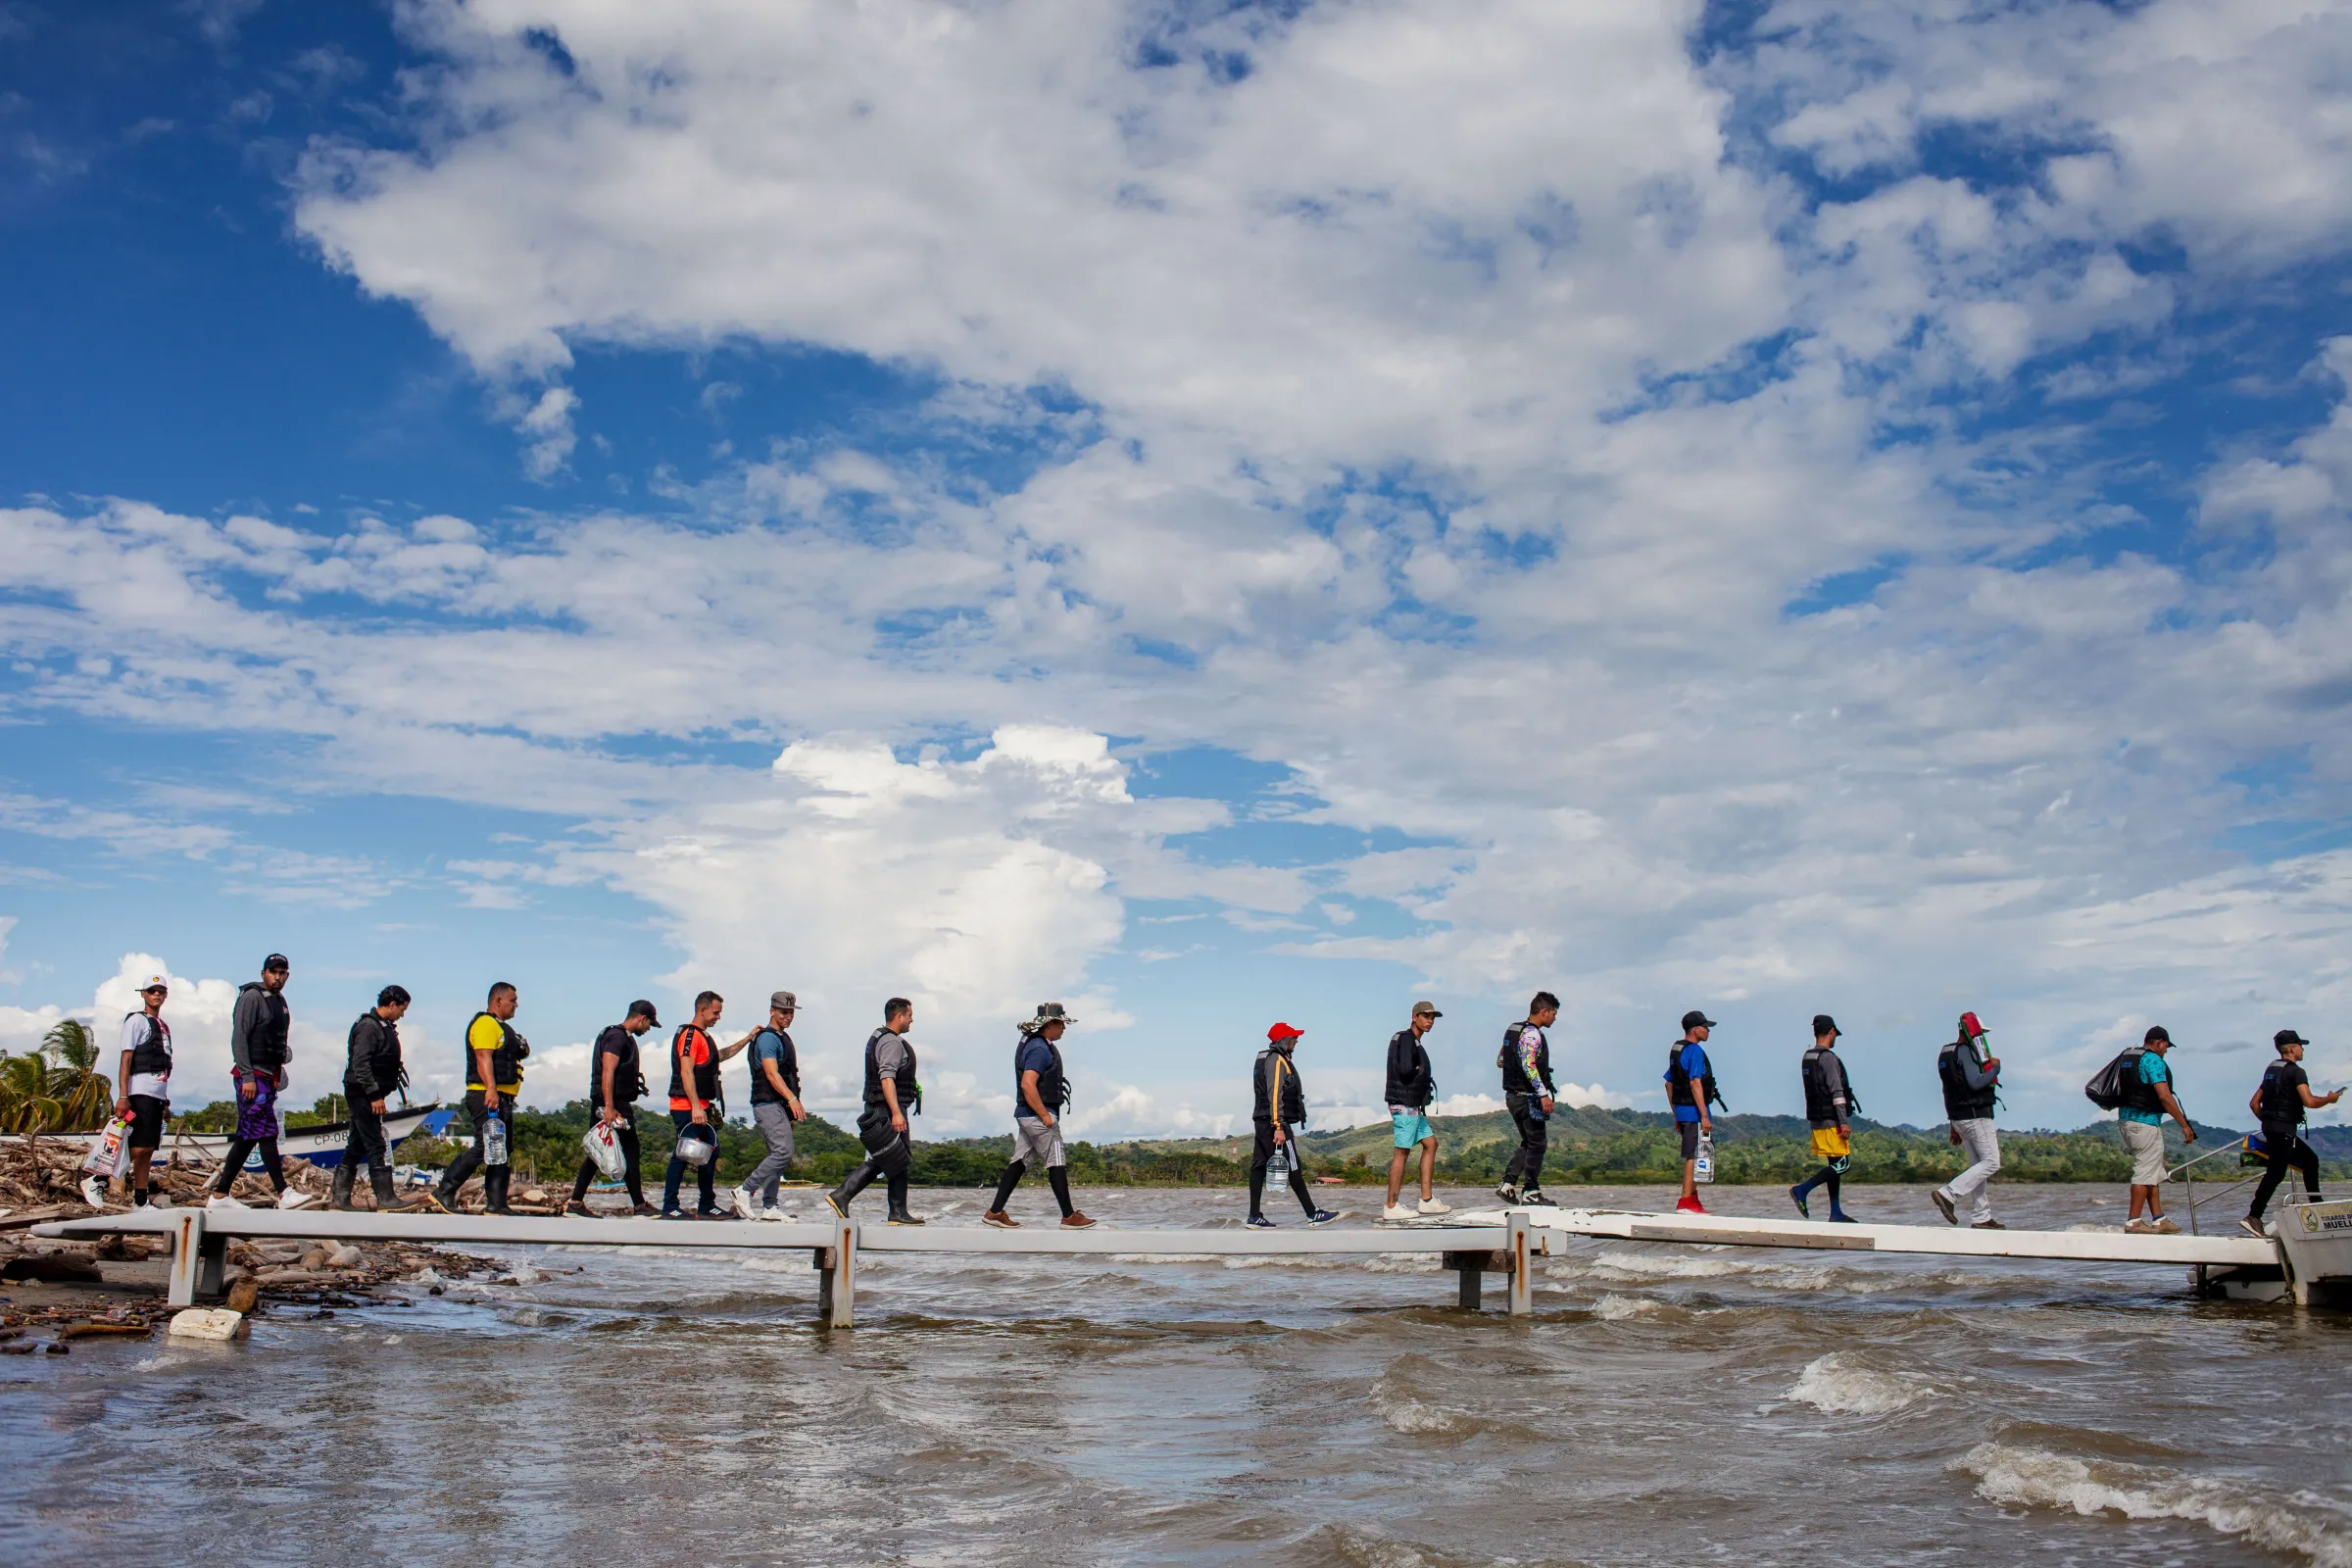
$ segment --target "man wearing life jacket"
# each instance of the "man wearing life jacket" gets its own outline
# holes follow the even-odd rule
[[[733,1220],[737,1214],[718,1202],[715,1192],[717,1129],[725,1114],[719,1065],[745,1049],[753,1036],[721,1051],[709,1034],[723,1012],[723,999],[715,992],[706,990],[697,996],[692,1020],[677,1030],[671,1043],[668,1107],[677,1138],[686,1139],[690,1129],[713,1146],[713,1156],[695,1167],[700,1204],[694,1217],[705,1220]],[[666,1168],[661,1218],[681,1221],[689,1217],[679,1206],[681,1183],[689,1164],[673,1151]]]
[[[129,1123],[125,1143],[131,1161],[129,1188],[133,1206],[164,1205],[160,1190],[151,1180],[152,1156],[160,1147],[169,1107],[169,1084],[172,1066],[172,1031],[160,1014],[171,988],[163,975],[150,976],[140,989],[142,1010],[124,1015],[115,1116]],[[88,1198],[94,1183],[84,1183],[84,1197]]]
[[[1018,1228],[1007,1212],[1008,1201],[1032,1162],[1043,1167],[1062,1214],[1063,1228],[1088,1229],[1096,1223],[1074,1207],[1068,1185],[1066,1153],[1058,1120],[1069,1102],[1069,1085],[1057,1042],[1073,1022],[1059,1003],[1041,1004],[1033,1019],[1022,1022],[1014,1062],[1015,1132],[1011,1157],[1002,1175],[992,1208],[982,1215],[982,1223],[999,1229]]]
[[[397,984],[380,989],[375,1006],[361,1014],[349,1031],[343,1092],[350,1106],[350,1129],[343,1154],[335,1169],[329,1207],[339,1210],[353,1210],[352,1197],[359,1167],[367,1165],[376,1212],[388,1212],[398,1206],[384,1119],[390,1097],[404,1090],[408,1080],[397,1025],[411,1004],[411,994]]]
[[[878,1177],[886,1180],[889,1224],[920,1225],[926,1222],[910,1213],[907,1202],[911,1166],[909,1115],[919,1113],[921,1097],[915,1050],[905,1037],[911,1025],[912,1005],[908,999],[893,997],[885,1004],[885,1025],[871,1034],[865,1048],[863,1108],[857,1125],[861,1143],[868,1152],[865,1160],[823,1197],[835,1214],[846,1219],[850,1202]]]
[[[1442,1014],[1428,1000],[1414,1003],[1406,1029],[1394,1034],[1388,1047],[1384,1089],[1393,1123],[1393,1142],[1384,1219],[1394,1221],[1450,1212],[1450,1206],[1435,1198],[1434,1173],[1437,1139],[1426,1114],[1434,1097],[1434,1075],[1430,1057],[1423,1040]],[[1420,1200],[1417,1209],[1408,1209],[1400,1203],[1408,1159],[1416,1147],[1420,1152]]]
[[[797,1013],[797,994],[781,990],[771,993],[768,1020],[749,1037],[751,1089],[750,1101],[756,1124],[766,1146],[764,1156],[729,1195],[740,1218],[782,1222],[788,1217],[778,1203],[781,1183],[796,1156],[794,1122],[806,1118],[796,1048],[789,1031]]]
[[[2167,1170],[2162,1129],[2163,1116],[2173,1114],[2185,1143],[2193,1143],[2197,1137],[2176,1099],[2166,1057],[2172,1043],[2162,1025],[2147,1029],[2139,1052],[2127,1054],[2118,1128],[2133,1159],[2126,1231],[2148,1234],[2178,1235],[2180,1227],[2162,1213],[2161,1190]]]
[[[1495,1196],[1514,1205],[1548,1206],[1552,1202],[1541,1192],[1541,1172],[1547,1151],[1547,1123],[1556,1102],[1546,1032],[1558,1017],[1559,1002],[1549,991],[1539,991],[1531,1001],[1528,1018],[1505,1029],[1498,1058],[1505,1105],[1518,1131],[1520,1144],[1507,1163]]]
[[[606,1027],[600,1034],[592,1051],[589,1102],[593,1119],[612,1130],[624,1161],[623,1178],[634,1216],[655,1216],[661,1211],[646,1200],[642,1185],[640,1137],[634,1121],[638,1102],[650,1089],[642,1070],[640,1037],[660,1026],[655,1003],[641,998],[631,1003],[622,1022]],[[594,1158],[583,1155],[564,1213],[592,1218],[584,1200],[590,1186],[602,1173]]]
[[[280,1153],[277,1101],[287,1083],[290,1058],[290,1012],[282,993],[291,968],[284,956],[271,953],[265,960],[260,979],[242,985],[232,1011],[230,1042],[238,1116],[233,1137],[210,1190],[214,1197],[210,1206],[243,1206],[227,1195],[257,1147],[280,1208],[293,1210],[315,1200],[288,1186]]]
[[[2300,1170],[2307,1195],[2315,1202],[2321,1196],[2318,1155],[2299,1135],[2307,1110],[2336,1104],[2343,1093],[2342,1089],[2315,1096],[2301,1062],[2307,1042],[2290,1028],[2275,1034],[2276,1059],[2268,1065],[2262,1082],[2248,1105],[2259,1123],[2269,1164],[2255,1191],[2249,1214],[2240,1221],[2240,1229],[2257,1238],[2266,1237],[2262,1217],[2270,1200],[2290,1169]]]
[[[1853,1101],[1842,1061],[1834,1049],[1840,1033],[1831,1015],[1820,1014],[1813,1019],[1813,1046],[1801,1056],[1800,1069],[1813,1155],[1826,1161],[1820,1170],[1788,1191],[1801,1215],[1810,1218],[1808,1197],[1818,1186],[1828,1186],[1831,1222],[1852,1223],[1840,1206],[1841,1177],[1850,1166],[1850,1119],[1859,1111]]]
[[[1268,1029],[1268,1047],[1258,1054],[1253,1068],[1253,1147],[1249,1178],[1250,1212],[1246,1224],[1251,1228],[1275,1228],[1262,1212],[1264,1188],[1278,1150],[1282,1151],[1289,1183],[1311,1227],[1336,1221],[1338,1214],[1320,1208],[1311,1197],[1295,1129],[1302,1125],[1307,1117],[1302,1085],[1295,1064],[1295,1049],[1303,1032],[1280,1021]]]
[[[1706,1213],[1695,1193],[1694,1167],[1700,1138],[1711,1137],[1710,1103],[1721,1103],[1705,1046],[1716,1023],[1694,1008],[1683,1015],[1683,1039],[1671,1046],[1665,1079],[1678,1134],[1683,1164],[1682,1187],[1677,1211]]]
[[[472,1144],[453,1159],[433,1191],[433,1202],[445,1211],[457,1212],[458,1194],[476,1169],[483,1170],[485,1213],[509,1214],[508,1198],[512,1163],[491,1166],[485,1164],[485,1134],[490,1119],[506,1117],[511,1148],[512,1116],[522,1082],[522,1062],[530,1053],[528,1043],[510,1024],[518,1006],[518,995],[512,983],[498,982],[489,989],[484,1009],[473,1016],[465,1034],[466,1104],[472,1126]]]
[[[1993,1216],[1989,1191],[1990,1179],[2001,1167],[1994,1118],[1999,1082],[2000,1060],[1990,1053],[1987,1032],[1973,1010],[1960,1015],[1957,1039],[1941,1048],[1936,1061],[1951,1145],[1962,1149],[1969,1163],[1959,1175],[1931,1193],[1932,1200],[1948,1224],[1960,1224],[1957,1205],[1964,1198],[1971,1202],[1973,1228],[2005,1229]]]

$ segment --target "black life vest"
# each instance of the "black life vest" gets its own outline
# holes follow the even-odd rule
[[[1523,1022],[1506,1027],[1497,1059],[1505,1093],[1526,1096],[1554,1096],[1547,1036],[1538,1030],[1540,1043],[1536,1052],[1536,1075],[1531,1079],[1522,1058],[1520,1043],[1526,1031],[1537,1026]]]
[[[1997,1087],[1989,1082],[1980,1089],[1971,1089],[1957,1055],[1963,1050],[1974,1050],[1973,1046],[1956,1041],[1944,1046],[1937,1058],[1937,1069],[1948,1120],[1990,1119],[1994,1113]]]
[[[289,1061],[290,1010],[282,993],[271,992],[258,980],[244,983],[239,991],[260,993],[261,1015],[247,1041],[247,1054],[250,1064],[257,1070],[274,1070]]]
[[[1306,1117],[1302,1084],[1290,1052],[1270,1046],[1258,1054],[1254,1070],[1255,1099],[1253,1120],[1286,1125],[1303,1125]]]
[[[396,1025],[371,1008],[360,1015],[350,1032],[344,1080],[348,1098],[375,1100],[407,1087],[409,1079]]]
[[[2264,1127],[2295,1127],[2307,1119],[2307,1110],[2298,1092],[2299,1085],[2306,1081],[2296,1064],[2280,1056],[2266,1067],[2261,1087],[2261,1120]]]
[[[1031,1044],[1043,1044],[1052,1057],[1048,1066],[1038,1070],[1037,1098],[1047,1110],[1058,1116],[1067,1108],[1071,1096],[1060,1054],[1056,1045],[1040,1034],[1022,1034],[1015,1048],[1013,1085],[1016,1115],[1031,1108],[1021,1087],[1022,1059]]]
[[[670,1077],[668,1094],[672,1109],[692,1109],[683,1070],[686,1064],[684,1051],[690,1036],[699,1036],[704,1046],[704,1060],[693,1063],[694,1099],[709,1103],[723,1103],[717,1049],[705,1030],[691,1023],[679,1026],[673,1037],[670,1049]]]
[[[139,1075],[154,1074],[168,1077],[172,1068],[172,1051],[170,1028],[160,1017],[149,1017],[143,1011],[125,1014],[125,1019],[142,1018],[150,1024],[139,1044],[133,1049],[131,1056],[131,1072]]]
[[[2120,1055],[2119,1107],[2148,1114],[2161,1115],[2165,1108],[2155,1086],[2143,1081],[2140,1070],[2145,1048],[2129,1048]]]
[[[1682,1063],[1682,1054],[1687,1048],[1695,1042],[1681,1039],[1670,1046],[1666,1079],[1668,1084],[1670,1104],[1678,1106],[1696,1106],[1700,1104],[1724,1105],[1712,1069],[1711,1057],[1705,1055],[1702,1044],[1702,1058],[1706,1063],[1698,1087],[1698,1093],[1704,1096],[1703,1102],[1694,1095],[1691,1080]]]
[[[615,1107],[632,1104],[646,1093],[649,1086],[642,1072],[639,1041],[622,1025],[612,1025],[602,1032],[591,1054],[588,1098],[592,1107],[603,1109],[603,1081],[604,1059],[608,1056],[614,1058],[613,1089]]]
[[[1804,1052],[1800,1064],[1808,1122],[1824,1123],[1854,1120],[1861,1115],[1858,1101],[1849,1078],[1843,1085],[1846,1105],[1843,1117],[1839,1115],[1822,1058],[1828,1056],[1838,1061],[1842,1073],[1842,1058],[1836,1057],[1833,1050],[1816,1046]]]
[[[883,1095],[883,1078],[878,1065],[877,1047],[882,1037],[895,1033],[886,1027],[873,1032],[865,1047],[863,1102],[868,1111],[888,1115],[888,1103]],[[905,1059],[901,1067],[893,1076],[900,1107],[906,1114],[917,1114],[920,1109],[920,1091],[916,1075],[916,1060],[914,1048],[901,1039],[906,1046]]]
[[[519,1085],[522,1079],[521,1063],[529,1054],[529,1044],[508,1023],[483,1010],[477,1012],[469,1021],[465,1033],[466,1086],[468,1091],[479,1092],[494,1087],[503,1088]],[[471,1040],[473,1024],[485,1018],[491,1019],[501,1031],[501,1044],[491,1052],[493,1086],[480,1083]]]
[[[778,1057],[778,1071],[793,1096],[798,1097],[801,1091],[797,1062],[797,1052],[788,1033],[763,1024],[755,1037],[751,1050],[751,1102],[755,1104],[787,1104],[786,1097],[775,1090],[760,1057],[760,1037],[775,1037],[782,1048]]]

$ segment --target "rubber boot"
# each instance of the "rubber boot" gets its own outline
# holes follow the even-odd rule
[[[371,1167],[369,1172],[370,1186],[376,1213],[390,1212],[398,1206],[398,1200],[393,1177],[389,1170]]]
[[[485,1168],[485,1213],[511,1216],[508,1198],[512,1174],[511,1165]]]
[[[357,1171],[354,1162],[348,1155],[334,1167],[328,1208],[338,1211],[354,1211],[357,1207],[352,1200]]]

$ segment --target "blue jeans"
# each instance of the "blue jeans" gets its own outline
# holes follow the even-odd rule
[[[664,1213],[678,1209],[682,1174],[691,1167],[673,1152],[668,1161],[665,1174],[662,1207]],[[712,1159],[696,1169],[701,1210],[706,1213],[716,1211],[715,1182],[717,1159],[714,1152]],[[672,1109],[669,1115],[681,1138],[692,1122],[690,1111]],[[710,1128],[711,1142],[716,1142],[715,1125]]]

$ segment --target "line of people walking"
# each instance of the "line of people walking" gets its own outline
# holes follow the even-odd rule
[[[676,1220],[784,1219],[778,1191],[796,1157],[794,1125],[807,1117],[795,1042],[796,994],[777,990],[762,1024],[723,1048],[714,1037],[725,999],[706,990],[669,1040],[667,1107],[675,1136],[659,1207],[646,1200],[637,1104],[650,1091],[640,1041],[661,1026],[655,1003],[640,998],[595,1040],[587,1091],[594,1126],[612,1141],[633,1214]],[[401,985],[386,985],[349,1029],[342,1089],[351,1108],[346,1147],[333,1176],[329,1206],[349,1210],[363,1169],[378,1210],[456,1210],[462,1189],[479,1171],[486,1213],[511,1214],[512,1125],[532,1048],[514,1025],[520,993],[499,981],[464,1031],[465,1100],[471,1137],[426,1197],[403,1205],[395,1188],[385,1117],[410,1081],[398,1028],[413,1000]],[[287,957],[274,952],[238,994],[229,1031],[237,1124],[208,1200],[222,1206],[249,1157],[258,1153],[282,1208],[313,1201],[288,1184],[278,1143],[292,1053]],[[888,1224],[922,1225],[909,1208],[913,1117],[923,1102],[909,1000],[892,997],[865,1044],[858,1136],[865,1156],[823,1200],[839,1217],[876,1180],[884,1184]],[[1050,1002],[1018,1025],[1012,1062],[1013,1147],[982,1224],[1013,1230],[1009,1201],[1032,1169],[1043,1173],[1068,1229],[1095,1225],[1072,1200],[1061,1123],[1072,1098],[1060,1043],[1077,1020]],[[1969,1010],[1935,1059],[1951,1142],[1967,1163],[1929,1197],[1947,1223],[1998,1230],[1989,1184],[2002,1165],[1995,1119],[2003,1068],[1980,1016]],[[2198,1138],[2172,1083],[2169,1031],[2156,1025],[2085,1086],[2093,1103],[2116,1112],[2132,1164],[2127,1231],[2175,1235],[2180,1227],[2163,1213],[2166,1116],[2189,1145]],[[1452,1211],[1435,1193],[1437,1137],[1428,1115],[1438,1096],[1426,1039],[1444,1013],[1424,999],[1388,1042],[1383,1089],[1393,1130],[1383,1220],[1409,1221]],[[1314,1201],[1299,1145],[1308,1105],[1296,1055],[1305,1031],[1278,1021],[1253,1063],[1248,1227],[1273,1228],[1262,1207],[1269,1178],[1288,1185],[1311,1227],[1340,1218]],[[1558,1099],[1549,1041],[1561,1004],[1542,990],[1503,1034],[1495,1069],[1518,1140],[1494,1193],[1508,1205],[1549,1206],[1541,1182]],[[168,980],[158,974],[140,986],[141,1009],[124,1016],[116,1115],[125,1124],[132,1201],[159,1201],[151,1164],[167,1121],[172,1057]],[[1797,1063],[1812,1154],[1822,1164],[1788,1192],[1801,1217],[1822,1192],[1831,1223],[1853,1223],[1841,1200],[1861,1107],[1832,1015],[1821,1013]],[[2267,1166],[2241,1228],[2257,1237],[2276,1189],[2293,1173],[2318,1197],[2318,1155],[2299,1134],[2308,1111],[2337,1103],[2343,1091],[2315,1094],[2300,1063],[2308,1041],[2285,1028],[2248,1107],[2262,1128],[2253,1147]],[[1685,1013],[1662,1074],[1682,1164],[1678,1211],[1706,1213],[1696,1190],[1711,1174],[1713,1109],[1725,1105],[1707,1046],[1718,1023],[1696,1008]],[[722,1201],[716,1188],[718,1127],[726,1117],[721,1065],[750,1052],[751,1108],[764,1156]],[[583,1156],[563,1212],[588,1217],[587,1194],[603,1167]],[[1418,1154],[1418,1202],[1407,1206],[1402,1189]],[[681,1202],[688,1175],[695,1181],[695,1208]],[[94,1178],[82,1194],[99,1204]]]

